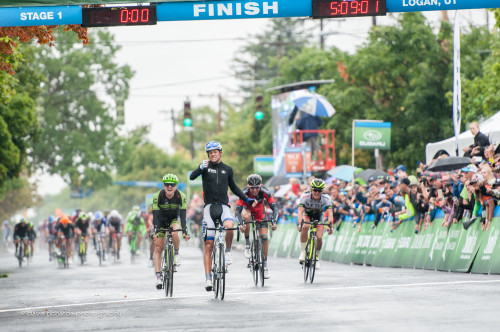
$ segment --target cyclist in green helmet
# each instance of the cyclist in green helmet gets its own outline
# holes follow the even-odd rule
[[[174,229],[186,229],[186,217],[187,199],[185,194],[177,189],[178,179],[176,175],[172,174],[166,174],[163,178],[163,189],[156,193],[153,197],[152,214],[153,212],[153,222],[155,230],[155,249],[153,257],[156,275],[156,285],[157,289],[161,289],[162,285],[161,270],[161,257],[165,240],[165,231],[160,229],[166,229],[171,226]],[[172,237],[174,247],[175,261],[176,267],[182,263],[179,254],[180,239],[177,232],[173,232]],[[190,239],[187,231],[183,231],[183,237],[186,241]]]
[[[333,230],[333,216],[332,203],[329,195],[323,193],[325,186],[325,182],[321,179],[316,178],[311,181],[311,191],[304,192],[300,198],[298,209],[298,229],[300,233],[300,244],[301,250],[299,258],[300,263],[304,262],[305,258],[305,249],[308,236],[309,224],[305,224],[301,228],[301,221],[311,222],[311,220],[318,220],[322,222],[325,208],[326,210],[329,227],[327,225],[327,231],[330,235]],[[324,226],[317,226],[317,253],[318,257],[322,246],[322,239]],[[316,269],[319,269],[319,260],[316,264]]]

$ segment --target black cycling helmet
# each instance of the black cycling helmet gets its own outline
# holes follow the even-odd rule
[[[252,174],[247,177],[247,184],[250,186],[258,186],[262,184],[262,178],[260,175],[256,174]]]

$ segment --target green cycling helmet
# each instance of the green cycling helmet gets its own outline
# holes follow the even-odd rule
[[[325,182],[321,179],[316,178],[311,181],[311,189],[323,190],[325,187]]]
[[[81,212],[79,216],[81,220],[87,220],[88,218],[87,214],[85,212]]]
[[[178,183],[178,179],[176,175],[174,174],[169,174],[171,173],[164,175],[163,180],[162,178],[163,183],[173,183],[177,184]]]

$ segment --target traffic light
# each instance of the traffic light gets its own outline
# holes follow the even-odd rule
[[[188,98],[184,103],[184,118],[183,123],[184,127],[191,127],[192,125],[192,118],[190,101]]]
[[[255,119],[259,121],[263,119],[264,117],[262,101],[263,99],[262,95],[257,95],[255,98],[256,107],[255,118]]]

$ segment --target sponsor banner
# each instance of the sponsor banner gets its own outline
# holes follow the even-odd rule
[[[285,149],[285,170],[287,174],[287,177],[296,177],[296,174],[299,174],[300,178],[302,176],[303,168],[303,164],[302,147],[291,147]],[[306,147],[305,157],[306,159],[306,170],[310,170],[311,159],[311,155],[310,148]]]
[[[446,227],[441,226],[443,219],[441,218],[435,218],[433,222],[434,236],[432,244],[430,249],[428,253],[427,260],[426,264],[424,265],[424,269],[432,270],[436,270],[438,265],[441,260],[441,256],[447,239],[447,235],[448,231]]]
[[[494,260],[492,260],[493,254],[498,244],[498,240],[500,232],[498,225],[498,219],[496,223],[493,218],[490,228],[489,232],[480,232],[480,240],[479,238],[480,245],[475,259],[474,260],[471,270],[472,273],[489,273]]]
[[[480,246],[479,237],[481,230],[481,226],[479,220],[472,224],[468,230],[464,230],[461,234],[458,242],[458,246],[451,268],[451,272],[469,272],[471,265],[475,258]]]
[[[366,256],[368,253],[373,231],[372,226],[374,221],[364,221],[359,224],[359,223],[355,225],[354,230],[358,233],[357,240],[354,253],[352,257],[352,263],[357,264],[364,264]],[[365,216],[365,220],[371,219],[369,215]]]
[[[268,253],[268,257],[276,257],[278,252],[278,250],[281,246],[281,243],[283,239],[286,232],[285,225],[283,224],[278,224],[278,226],[276,230],[272,232],[272,238],[271,236],[269,240]]]
[[[311,2],[304,0],[300,1],[280,0],[257,0],[253,1],[242,0],[238,1],[205,1],[185,2],[161,3],[157,5],[157,13],[158,21],[206,20],[225,19],[271,18],[284,17],[293,17],[312,16],[312,10]]]
[[[390,266],[395,267],[403,267],[406,261],[409,257],[410,250],[412,240],[414,237],[414,222],[413,218],[412,218],[402,222],[402,224],[393,232],[399,232],[398,238],[395,246],[394,253]]]
[[[341,262],[347,264],[352,263],[352,258],[354,254],[356,246],[358,235],[359,233],[356,232],[356,224],[353,222],[352,217],[348,217],[348,220],[343,227],[347,229],[346,239],[343,250],[345,249],[345,254]]]
[[[462,223],[454,224],[452,223],[448,231],[447,237],[441,256],[440,260],[437,266],[437,270],[444,271],[450,271],[458,248],[458,244],[461,234],[464,230]]]
[[[392,253],[397,240],[394,233],[389,232],[391,228],[390,223],[392,220],[392,216],[386,220],[380,221],[376,228],[377,230],[376,234],[379,233],[381,237],[379,245],[372,263],[373,266],[388,266],[390,258],[392,257]]]
[[[280,246],[278,250],[278,254],[276,254],[280,257],[289,257],[290,253],[291,252],[297,238],[298,231],[297,230],[296,225],[292,225],[291,224],[282,226],[284,229],[284,235]]]
[[[334,231],[330,236],[326,233],[324,234],[323,239],[323,244],[321,252],[319,259],[323,260],[330,261],[333,255],[333,254],[338,233],[335,229]]]
[[[477,0],[473,1],[467,0],[387,0],[386,4],[388,12],[405,12],[428,11],[454,10],[463,9],[497,8],[499,8],[500,4],[498,0]]]
[[[274,175],[274,158],[271,156],[254,156],[254,173],[256,173],[264,177],[269,177]]]
[[[390,150],[391,144],[391,122],[355,122],[354,135],[354,143],[356,149],[373,149]]]
[[[82,24],[82,11],[80,6],[55,6],[53,7],[24,7],[2,8],[0,10],[0,26],[4,27],[17,26],[30,26],[51,25]]]

